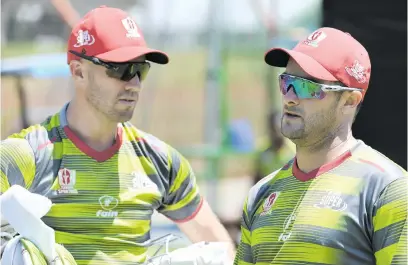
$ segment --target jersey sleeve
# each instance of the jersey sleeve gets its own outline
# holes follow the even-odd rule
[[[249,219],[248,215],[248,198],[247,198],[244,204],[243,208],[243,212],[241,220],[241,237],[234,263],[234,265],[246,265],[253,264],[251,245],[251,232]]]
[[[36,169],[35,166],[35,162],[34,153],[30,145],[27,140],[18,138],[11,138],[4,140],[0,143],[1,165],[1,193],[4,193],[10,186],[15,185],[19,185],[29,190],[34,179]]]
[[[169,188],[165,197],[162,205],[158,210],[159,212],[176,222],[184,222],[192,219],[199,211],[203,203],[203,199],[200,195],[195,175],[187,159],[174,149],[169,146],[168,164],[169,162]]]
[[[407,224],[408,190],[408,177],[403,177],[394,181],[387,186],[381,194],[374,206],[374,210],[373,225],[374,229],[373,238],[373,247],[375,254],[376,264],[386,265],[393,264],[391,265],[407,264],[407,234],[408,228]]]

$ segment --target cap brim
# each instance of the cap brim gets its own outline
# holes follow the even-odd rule
[[[311,57],[307,55],[297,51],[280,48],[273,48],[266,53],[264,58],[266,63],[272,66],[279,67],[286,67],[290,58],[292,58],[302,69],[305,72],[314,78],[329,81],[338,81],[334,76],[319,63]]]
[[[114,50],[101,54],[94,56],[102,60],[112,62],[125,62],[130,61],[141,56],[146,56],[146,60],[159,64],[167,64],[169,61],[168,55],[165,53],[158,50],[151,49],[146,47],[131,47],[124,47]]]

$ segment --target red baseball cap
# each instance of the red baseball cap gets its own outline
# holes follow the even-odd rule
[[[111,62],[124,62],[129,61],[145,54],[147,60],[159,64],[167,64],[169,60],[168,56],[164,52],[154,49],[148,48],[141,31],[134,20],[127,13],[120,9],[103,6],[92,10],[86,14],[83,18],[72,30],[68,43],[68,49],[67,60],[69,65],[71,60],[77,60],[80,58],[69,52],[71,50],[101,59],[101,60]]]
[[[325,27],[315,31],[304,40],[298,43],[292,50],[281,48],[271,48],[265,55],[265,62],[271,66],[282,67],[286,67],[290,57],[297,62],[306,73],[315,78],[328,81],[340,81],[347,87],[363,89],[365,94],[368,87],[371,73],[371,65],[368,53],[362,45],[348,33],[332,28]]]

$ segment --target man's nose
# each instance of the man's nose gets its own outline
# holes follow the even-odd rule
[[[291,106],[298,105],[299,103],[299,99],[293,87],[290,87],[286,94],[284,95],[283,96],[283,101],[285,105]]]
[[[136,76],[127,82],[127,87],[126,85],[127,90],[130,89],[136,90],[140,90],[141,88],[141,81],[138,74],[137,76],[136,74]]]

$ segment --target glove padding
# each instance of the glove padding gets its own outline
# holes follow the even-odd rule
[[[52,262],[48,262],[43,254],[35,245],[35,244],[25,239],[21,236],[17,236],[7,242],[1,260],[1,265],[77,265],[73,257],[69,251],[65,249],[62,245],[55,244],[55,248],[58,255]]]
[[[231,260],[228,251],[230,247],[228,243],[218,242],[200,242],[187,247],[178,249],[171,252],[162,256],[157,257],[146,263],[146,265],[232,265],[234,260]]]
[[[17,233],[35,244],[44,255],[49,263],[50,263],[59,257],[55,246],[55,231],[44,223],[41,219],[50,209],[53,203],[47,198],[41,195],[32,193],[26,189],[18,185],[13,185],[0,197],[1,203],[1,218],[6,220]]]

